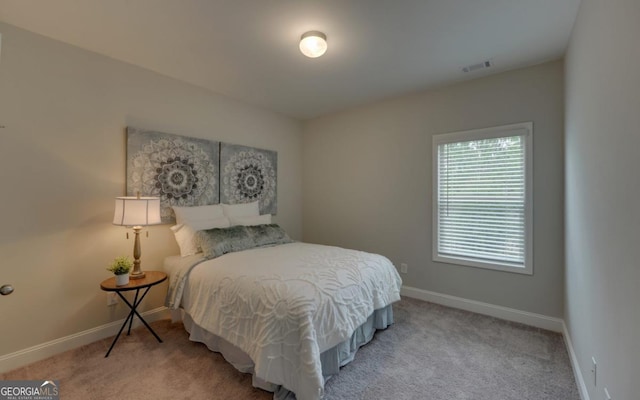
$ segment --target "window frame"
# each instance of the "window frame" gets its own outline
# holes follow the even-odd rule
[[[533,275],[533,122],[522,122],[513,124],[477,129],[433,135],[432,142],[432,259],[436,262],[509,272],[529,275]],[[525,171],[524,220],[524,266],[506,262],[497,262],[483,261],[460,256],[442,255],[438,253],[439,233],[439,193],[440,189],[439,174],[439,163],[438,146],[444,144],[507,137],[524,136],[524,165]]]

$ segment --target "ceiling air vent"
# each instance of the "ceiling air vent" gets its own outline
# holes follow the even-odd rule
[[[472,72],[492,67],[493,65],[494,64],[490,61],[488,60],[483,62],[470,65],[463,68],[462,69],[463,72],[466,73]]]

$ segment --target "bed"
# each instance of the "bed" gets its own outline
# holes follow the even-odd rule
[[[394,266],[384,256],[353,250],[291,241],[276,224],[263,224],[256,226],[236,226],[197,231],[203,252],[189,255],[167,257],[164,266],[171,280],[166,305],[173,310],[179,310],[191,340],[205,343],[211,350],[219,352],[240,371],[253,374],[253,386],[274,392],[274,399],[314,400],[322,398],[325,381],[353,358],[358,348],[371,340],[376,329],[384,329],[393,323],[392,303],[400,299],[401,280]],[[222,233],[225,237],[232,236],[237,244],[239,236],[252,239],[253,245],[243,244],[230,249],[228,243],[220,245]],[[209,248],[222,253],[212,256]]]

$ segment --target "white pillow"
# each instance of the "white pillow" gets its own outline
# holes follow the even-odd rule
[[[228,205],[230,204],[221,204],[225,217],[242,217],[259,216],[259,201],[254,201],[256,202]]]
[[[211,205],[188,207],[181,207],[175,206],[173,207],[176,217],[176,224],[192,224],[193,222],[210,221],[220,218],[225,217],[224,211],[220,204],[214,204],[216,205]]]
[[[173,231],[175,239],[179,246],[181,256],[184,257],[202,252],[201,250],[197,245],[195,239],[195,235],[197,231],[216,228],[225,228],[231,226],[229,219],[224,217],[211,221],[198,221],[193,224],[179,224],[169,228]]]
[[[257,216],[233,217],[229,218],[232,226],[239,225],[247,226],[267,224],[271,224],[271,214],[266,214]]]
[[[198,253],[196,244],[193,239],[195,232],[192,228],[187,225],[183,224],[179,224],[174,226],[170,227],[174,234],[177,243],[180,249],[180,255],[184,257]]]

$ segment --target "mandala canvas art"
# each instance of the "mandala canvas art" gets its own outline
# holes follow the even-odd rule
[[[128,127],[127,132],[127,195],[134,196],[138,192],[145,196],[155,196],[161,198],[161,218],[164,223],[176,222],[171,206],[193,206],[215,204],[219,203],[219,180],[220,142],[193,138],[152,131],[146,131]]]
[[[221,143],[220,170],[221,175],[220,190],[220,202],[228,204],[248,203],[259,200],[260,214],[277,214],[277,152],[231,144]]]

